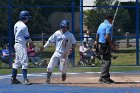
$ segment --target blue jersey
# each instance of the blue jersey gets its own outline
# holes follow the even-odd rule
[[[8,55],[9,55],[9,51],[7,49],[3,49],[2,52],[3,53],[7,54]],[[2,58],[5,58],[7,56],[2,55]]]
[[[112,39],[112,32],[113,28],[112,30],[112,25],[110,24],[108,20],[104,20],[104,22],[99,25],[98,29],[96,34],[99,36],[99,42],[102,43],[106,43],[106,36],[108,33],[111,37]]]

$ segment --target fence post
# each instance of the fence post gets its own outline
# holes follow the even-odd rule
[[[42,45],[46,44],[45,43],[44,36],[45,38],[45,33],[42,33]]]
[[[12,26],[12,0],[8,0],[8,44],[9,42],[8,48],[10,53],[9,54],[10,59],[9,62],[9,67],[12,67],[12,61],[11,57],[12,45],[12,39],[10,38],[14,38],[12,36],[12,28],[11,30]]]
[[[72,33],[74,34],[75,33],[75,29],[73,28],[75,28],[75,24],[74,19],[75,21],[75,15],[74,17],[75,13],[75,0],[72,0],[71,9],[72,7]],[[73,53],[72,58],[72,66],[75,66],[75,50],[73,50],[72,53]]]
[[[136,0],[136,65],[139,65],[139,2],[138,1],[140,0]]]
[[[129,32],[126,32],[125,37],[126,35],[126,48],[129,48]]]
[[[80,39],[82,45],[83,37],[83,0],[80,0]]]

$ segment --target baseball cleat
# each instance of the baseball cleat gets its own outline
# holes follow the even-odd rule
[[[32,83],[27,79],[25,79],[23,83],[23,84],[27,85],[31,85]]]
[[[50,79],[47,79],[44,84],[50,84]]]
[[[15,79],[12,78],[10,83],[13,84],[21,84],[21,82],[19,80]]]
[[[65,81],[66,79],[66,74],[62,74],[62,81]]]
[[[99,83],[103,83],[110,84],[115,82],[109,78],[100,78],[99,81]]]
[[[113,80],[109,78],[108,81],[111,83],[115,83],[114,80]]]

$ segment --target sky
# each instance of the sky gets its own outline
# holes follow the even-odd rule
[[[95,4],[93,4],[95,0],[83,0],[83,6],[93,6]],[[131,1],[135,2],[137,0],[118,0],[122,2],[127,2]],[[83,9],[85,10],[90,9],[92,8],[90,7],[84,7]],[[139,0],[139,1],[140,1],[140,0]]]

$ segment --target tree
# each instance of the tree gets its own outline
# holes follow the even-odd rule
[[[85,24],[86,26],[87,24],[88,29],[91,30],[92,33],[96,33],[97,30],[100,23],[103,22],[104,19],[106,15],[110,15],[114,16],[114,15],[116,11],[117,7],[114,7],[113,6],[115,6],[119,3],[118,2],[114,2],[114,0],[96,0],[96,2],[95,3],[97,7],[93,7],[93,9],[91,10],[84,11],[84,16],[86,16],[84,20]],[[121,35],[125,33],[125,29],[128,23],[127,23],[130,19],[130,18],[129,14],[127,10],[123,8],[119,8],[115,19],[114,21],[114,25],[113,28],[114,26],[113,34],[116,35]],[[112,6],[113,7],[109,7],[110,6]]]
[[[71,1],[73,0],[11,0],[12,2],[12,21],[11,19],[12,23],[12,29],[13,31],[13,27],[15,23],[16,22],[17,22],[19,18],[19,13],[21,10],[25,10],[29,11],[32,17],[32,22],[26,23],[30,26],[27,27],[29,27],[29,31],[33,31],[31,33],[31,35],[34,34],[40,34],[45,31],[47,34],[47,31],[52,31],[52,29],[50,23],[48,21],[48,17],[54,12],[59,11],[66,12],[70,12],[70,14],[72,10],[71,6],[72,2]],[[4,36],[8,36],[8,7],[0,7],[0,23],[3,23],[0,26],[0,31],[1,29],[0,33],[2,33],[3,31]],[[1,6],[3,5],[8,6],[8,0],[1,0],[0,5]],[[79,0],[75,0],[74,4],[76,5],[74,6],[79,6]],[[75,11],[79,11],[79,7],[75,7]]]

